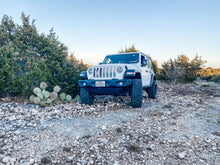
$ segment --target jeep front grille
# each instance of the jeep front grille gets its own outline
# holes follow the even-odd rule
[[[107,67],[97,67],[93,68],[93,77],[94,79],[105,78],[107,79],[116,78],[117,67],[115,66],[111,66]]]

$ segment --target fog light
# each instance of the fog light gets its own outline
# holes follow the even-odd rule
[[[86,86],[86,83],[83,83],[83,86]]]
[[[122,86],[123,84],[123,82],[119,82],[119,85]]]

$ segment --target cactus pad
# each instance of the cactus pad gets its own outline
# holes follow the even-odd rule
[[[55,104],[57,105],[62,104],[64,103],[60,100],[55,100]]]
[[[34,87],[34,93],[41,99],[43,99],[43,96],[40,88],[36,87],[35,89]]]
[[[36,88],[35,87],[33,91],[34,93],[34,94],[38,95],[36,94],[41,93],[41,89],[37,87]]]
[[[50,94],[51,93],[45,90],[42,91],[43,96],[45,99],[49,98]]]
[[[48,105],[46,101],[41,101],[40,104],[42,107],[47,107]]]
[[[52,102],[52,101],[49,97],[46,102],[48,103],[46,104],[51,104]]]
[[[30,98],[29,98],[32,103],[34,102],[34,100],[35,96],[33,95],[31,95]]]
[[[61,93],[60,96],[60,98],[63,102],[65,100],[66,96],[66,94],[65,93]]]
[[[52,92],[50,95],[50,99],[53,101],[57,99],[58,95],[57,92]]]
[[[35,97],[33,100],[33,101],[35,104],[39,104],[41,100],[40,99],[39,97]]]
[[[54,92],[58,93],[59,91],[60,93],[61,88],[57,85],[53,88]]]
[[[45,82],[41,82],[40,84],[40,88],[44,90],[45,90],[46,86],[47,88],[47,83]]]
[[[65,99],[66,102],[70,102],[72,100],[72,96],[71,95],[67,95]]]

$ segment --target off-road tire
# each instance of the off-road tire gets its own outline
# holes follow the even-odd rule
[[[142,106],[143,92],[142,83],[141,79],[133,79],[131,93],[131,106],[134,108],[140,108]]]
[[[156,80],[154,80],[152,86],[148,88],[148,97],[154,99],[156,99],[157,95],[157,84]]]
[[[86,88],[82,87],[80,89],[80,96],[81,104],[85,104],[92,105],[94,100],[94,96],[91,95]]]

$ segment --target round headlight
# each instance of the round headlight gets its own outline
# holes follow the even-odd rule
[[[88,71],[89,74],[92,74],[93,73],[93,69],[91,67]]]
[[[122,67],[118,67],[117,69],[117,73],[122,73],[123,72],[123,68]]]

